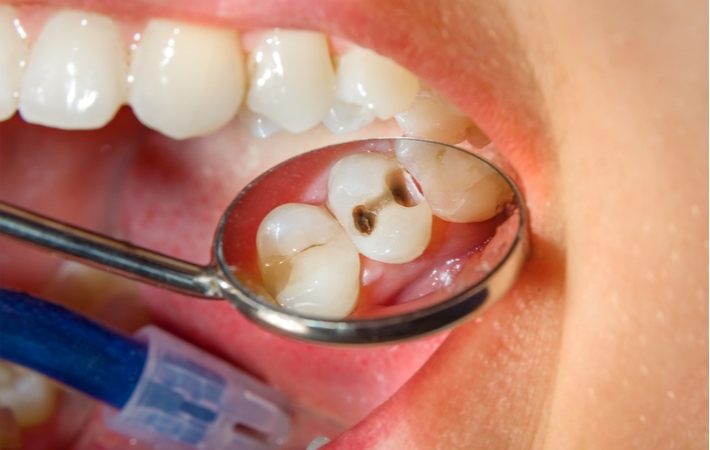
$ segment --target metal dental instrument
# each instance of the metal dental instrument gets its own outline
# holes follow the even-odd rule
[[[212,248],[212,262],[206,266],[200,266],[64,223],[0,202],[0,233],[111,272],[186,295],[208,299],[226,299],[239,311],[258,325],[283,335],[302,340],[332,344],[375,344],[413,339],[451,327],[484,311],[498,299],[513,285],[526,261],[529,249],[527,215],[521,193],[510,178],[485,159],[449,145],[436,142],[410,138],[377,138],[334,145],[300,155],[271,169],[247,185],[230,205],[218,224]],[[393,154],[398,145],[414,145],[432,152],[445,150],[463,152],[491,167],[505,179],[513,194],[513,200],[507,206],[505,219],[477,257],[477,266],[467,272],[467,279],[443,287],[409,303],[382,308],[381,313],[364,317],[351,316],[342,320],[307,317],[284,310],[268,299],[258,281],[240,275],[243,264],[251,264],[245,240],[254,239],[256,228],[269,209],[294,199],[280,200],[269,194],[274,183],[288,183],[299,179],[299,174],[289,177],[292,166],[302,170],[310,162],[332,161],[357,152],[375,152]]]

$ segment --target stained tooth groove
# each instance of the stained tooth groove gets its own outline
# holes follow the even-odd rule
[[[290,203],[275,208],[264,218],[257,232],[257,247],[262,277],[266,289],[284,309],[311,316],[333,318],[343,318],[352,311],[358,296],[360,263],[357,251],[335,219],[325,209],[310,205]]]
[[[137,117],[146,125],[174,138],[179,139],[211,133],[225,124],[234,117],[243,99],[245,88],[245,77],[242,52],[236,31],[204,27],[165,20],[152,20],[144,31],[131,60],[130,74],[132,79],[129,101]]]
[[[0,120],[4,120],[12,116],[17,109],[22,73],[28,55],[28,51],[24,36],[24,32],[17,21],[17,13],[12,7],[5,5],[0,5]]]
[[[126,93],[126,73],[125,52],[117,25],[110,19],[102,15],[76,11],[61,11],[48,20],[31,49],[26,69],[23,76],[19,107],[20,113],[26,121],[63,129],[87,129],[100,128],[110,121],[124,100]]]
[[[418,197],[419,193],[412,181],[401,175],[402,168],[395,159],[376,154],[362,153],[345,157],[336,163],[331,170],[328,185],[328,207],[343,227],[359,251],[368,258],[387,263],[403,263],[411,261],[421,255],[428,245],[431,237],[432,215],[431,210],[427,202]],[[397,179],[397,190],[393,184],[393,173]],[[408,203],[407,207],[400,203]]]
[[[271,120],[292,133],[298,133],[306,131],[318,124],[326,115],[330,109],[335,97],[335,77],[330,57],[326,35],[319,33],[304,31],[286,31],[276,29],[264,35],[249,56],[247,66],[249,74],[250,86],[247,96],[247,104],[251,110]]]
[[[419,82],[417,77],[392,61],[372,51],[358,47],[354,47],[341,57],[337,72],[337,91],[336,98],[340,101],[367,107],[373,110],[378,118],[385,120],[391,118],[396,114],[406,110],[412,105],[419,89]]]
[[[506,203],[512,200],[513,192],[503,177],[491,167],[474,157],[461,151],[442,146],[438,151],[432,151],[431,144],[414,141],[403,141],[398,143],[396,150],[398,159],[417,181],[421,187],[424,195],[436,216],[448,221],[461,223],[488,220],[498,214]]]
[[[56,387],[45,377],[37,373],[11,363],[0,361],[0,405],[11,409],[19,426],[24,427],[39,425],[48,419],[55,407]]]

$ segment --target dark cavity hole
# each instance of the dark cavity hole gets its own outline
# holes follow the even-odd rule
[[[261,442],[268,442],[268,435],[262,432],[247,425],[240,423],[236,423],[233,428],[234,432],[248,437],[254,440]]]
[[[399,169],[389,172],[386,178],[386,183],[396,203],[405,207],[413,207],[421,203],[423,196],[413,178],[403,169]]]
[[[373,211],[369,210],[363,205],[359,205],[354,208],[352,213],[355,227],[358,231],[366,235],[370,235],[374,231],[376,224],[377,214]]]

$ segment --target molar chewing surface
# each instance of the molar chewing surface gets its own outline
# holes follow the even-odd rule
[[[333,133],[346,133],[364,127],[376,118],[386,120],[405,112],[414,104],[420,87],[417,77],[388,59],[355,45],[342,55],[330,55],[327,36],[316,32],[279,29],[263,32],[245,59],[238,31],[200,26],[159,19],[150,20],[141,32],[133,34],[133,42],[125,43],[123,25],[106,16],[82,11],[62,10],[50,17],[31,46],[15,8],[0,4],[0,120],[9,118],[17,109],[26,121],[63,129],[99,129],[111,120],[120,106],[126,102],[145,125],[175,139],[183,139],[212,133],[233,119],[237,114],[258,137],[267,137],[281,129],[294,133],[306,132],[323,121]],[[406,135],[423,135],[405,126]]]

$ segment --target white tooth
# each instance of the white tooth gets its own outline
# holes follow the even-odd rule
[[[410,189],[406,186],[407,177],[399,163],[393,158],[371,153],[361,153],[348,156],[337,162],[331,170],[328,187],[328,207],[343,226],[359,251],[370,259],[388,263],[403,263],[411,261],[421,255],[428,245],[431,237],[432,215],[429,205],[419,197],[416,188]],[[400,195],[408,190],[411,194]]]
[[[346,102],[368,107],[372,109],[380,119],[385,120],[411,107],[419,89],[419,82],[417,77],[392,61],[367,49],[355,47],[341,57],[337,73],[337,99]]]
[[[248,107],[244,106],[239,110],[238,115],[240,120],[250,131],[255,137],[266,139],[281,130],[281,127],[277,124],[269,119],[250,110]]]
[[[308,446],[306,450],[317,450],[324,446],[326,444],[330,442],[330,441],[331,440],[326,437],[316,437]]]
[[[322,121],[331,132],[338,134],[344,134],[358,130],[370,124],[376,117],[375,112],[368,107],[340,101],[336,99],[328,114]]]
[[[55,407],[56,387],[45,377],[37,373],[11,363],[0,361],[0,404],[11,409],[19,426],[27,427],[41,424],[48,419]]]
[[[460,143],[467,137],[468,131],[473,122],[463,113],[436,93],[423,89],[418,95],[412,107],[405,111],[395,115],[395,119],[402,129],[405,136],[419,137],[452,144]]]
[[[292,133],[298,133],[306,131],[317,125],[326,116],[335,98],[335,77],[330,57],[326,36],[320,33],[305,31],[285,31],[277,29],[263,36],[249,57],[248,62],[250,86],[247,98],[247,104],[251,110],[268,118]]]
[[[131,82],[129,101],[137,117],[146,125],[172,138],[181,139],[208,134],[220,128],[234,117],[243,99],[246,79],[239,37],[234,30],[211,28],[172,21],[155,19],[149,22],[140,39],[131,60],[130,75]]]
[[[475,157],[462,151],[442,146],[433,150],[431,143],[411,141],[401,141],[396,148],[398,159],[418,182],[435,215],[447,221],[462,223],[488,220],[500,212],[504,204],[512,200],[513,192],[503,177],[491,167]]]
[[[290,203],[279,206],[270,212],[261,223],[257,233],[257,248],[262,276],[266,290],[273,295],[283,308],[305,315],[328,318],[343,318],[352,311],[358,297],[360,264],[358,252],[335,219],[323,208],[310,205]]]
[[[19,23],[16,11],[11,7],[4,5],[0,5],[0,120],[4,120],[14,115],[17,108],[22,73],[27,57],[28,52],[24,32]]]
[[[101,128],[111,120],[125,99],[126,89],[126,73],[125,52],[117,25],[110,19],[102,15],[76,11],[62,11],[47,21],[31,50],[26,70],[23,77],[19,106],[20,113],[26,121],[63,129],[88,129]]]

